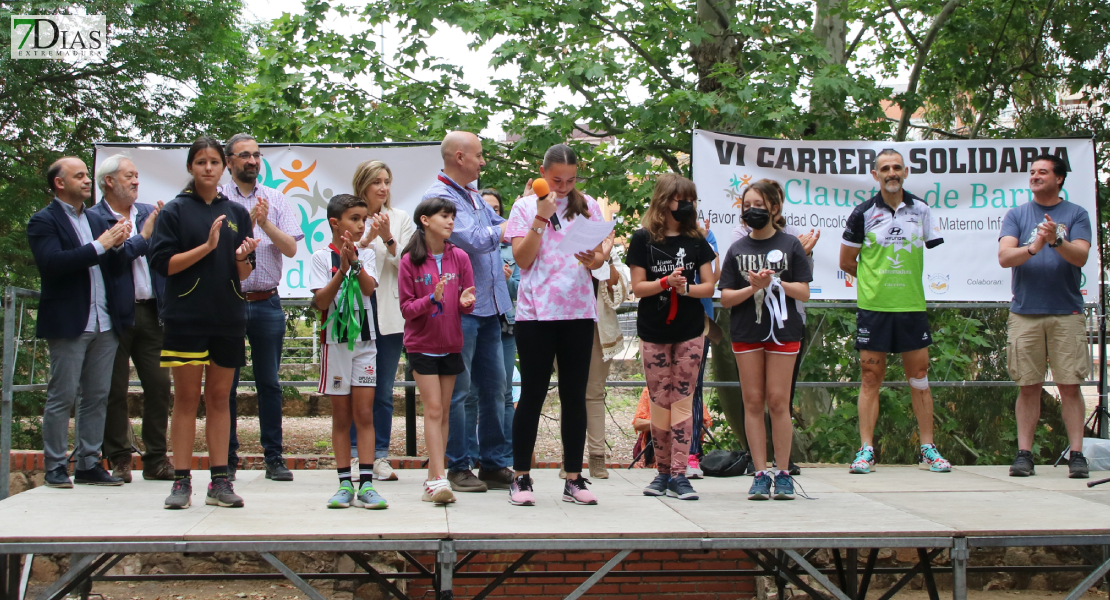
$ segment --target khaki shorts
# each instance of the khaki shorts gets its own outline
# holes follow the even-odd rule
[[[1085,382],[1090,373],[1090,360],[1085,318],[1084,314],[1058,315],[1024,315],[1011,313],[1008,319],[1007,367],[1010,376],[1020,387],[1044,383],[1047,366],[1051,364],[1052,380],[1058,384],[1073,385]]]

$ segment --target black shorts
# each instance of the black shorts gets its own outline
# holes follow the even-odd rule
[[[408,352],[407,357],[413,372],[422,375],[457,375],[465,371],[465,367],[460,353],[453,353],[442,356],[434,356],[413,352]]]
[[[932,343],[929,323],[926,312],[882,312],[857,309],[857,324],[855,348],[861,350],[889,353],[901,353],[926,348]]]
[[[212,336],[179,334],[165,332],[163,342],[160,367],[171,367],[189,365],[206,365],[211,363],[223,368],[238,368],[245,365],[245,338],[240,336]]]

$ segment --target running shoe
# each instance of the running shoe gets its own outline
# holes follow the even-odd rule
[[[686,477],[689,479],[701,479],[703,476],[703,472],[700,468],[699,458],[695,455],[691,454],[688,460],[688,465],[686,473]]]
[[[643,489],[643,494],[647,496],[662,496],[667,495],[667,491],[670,475],[665,473],[658,473],[651,483]]]
[[[1089,478],[1089,468],[1088,461],[1080,451],[1071,451],[1069,461],[1069,478],[1076,479],[1085,479]]]
[[[772,479],[770,475],[767,471],[760,471],[755,474],[753,483],[749,491],[748,500],[768,500],[771,496],[771,491]]]
[[[773,499],[778,500],[792,500],[795,496],[794,484],[791,475],[786,471],[778,471],[774,477],[774,492]]]
[[[591,482],[580,474],[578,478],[572,479],[567,479],[564,486],[563,501],[583,505],[597,505],[597,499],[595,495],[587,489],[586,485]]]
[[[510,486],[510,504],[517,506],[535,506],[535,499],[533,491],[533,482],[528,474],[525,474],[516,476]]]
[[[369,481],[362,483],[357,495],[352,501],[352,505],[359,508],[363,508],[375,510],[384,509],[388,507],[386,500],[375,490],[372,483]]]
[[[205,504],[214,506],[240,508],[244,506],[244,502],[242,498],[234,493],[232,483],[225,478],[220,477],[215,479],[209,484]]]
[[[941,455],[934,444],[921,445],[920,452],[922,465],[927,465],[931,472],[951,472],[951,464],[945,459]]]
[[[388,458],[383,457],[375,460],[374,462],[373,471],[375,478],[380,481],[396,481],[398,478],[394,471]]]
[[[438,504],[446,504],[455,502],[456,499],[450,487],[450,483],[446,478],[441,476],[424,482],[421,500]]]
[[[1009,475],[1013,477],[1026,477],[1035,475],[1035,470],[1032,453],[1028,450],[1019,450],[1009,470]]]
[[[355,496],[353,485],[350,480],[342,480],[339,489],[331,498],[327,504],[327,508],[346,508],[350,507],[351,503]]]
[[[675,475],[670,478],[667,488],[667,495],[682,500],[698,500],[699,496],[690,483],[685,475]]]
[[[869,474],[876,464],[873,448],[869,446],[865,447],[861,447],[857,453],[855,460],[850,464],[850,474]]]
[[[181,479],[175,480],[172,486],[170,494],[165,501],[164,508],[174,510],[188,508],[191,504],[191,479],[187,477]]]

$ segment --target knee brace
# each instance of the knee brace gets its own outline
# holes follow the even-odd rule
[[[910,387],[915,389],[922,390],[929,390],[929,381],[927,375],[919,379],[917,378],[909,378]]]

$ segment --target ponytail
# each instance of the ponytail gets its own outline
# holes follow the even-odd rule
[[[452,201],[439,197],[434,197],[422,201],[415,210],[413,217],[416,227],[416,231],[402,252],[402,256],[408,254],[411,262],[417,266],[422,266],[427,259],[428,255],[424,226],[421,220],[422,215],[430,217],[443,212],[455,216],[457,209]]]

